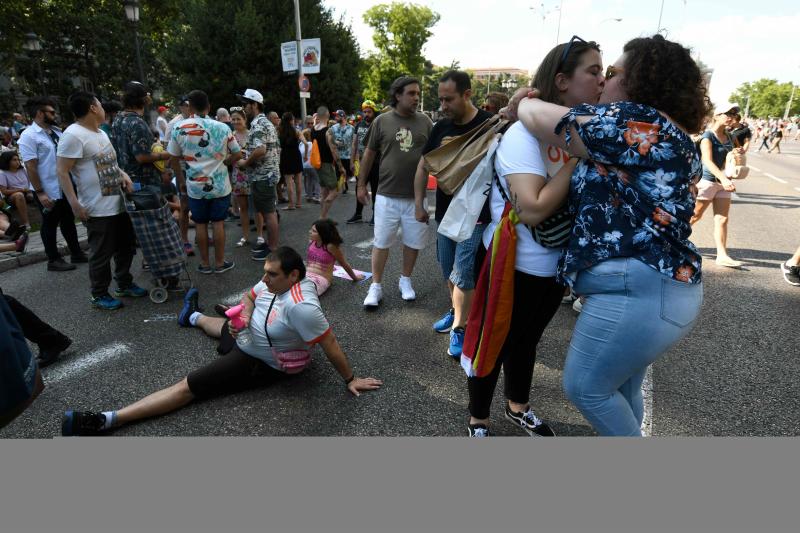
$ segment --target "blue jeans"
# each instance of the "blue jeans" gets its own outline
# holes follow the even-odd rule
[[[563,375],[564,392],[601,436],[641,436],[640,429],[643,417],[643,401],[641,387],[647,368],[691,330],[699,314],[703,298],[702,284],[690,284],[674,280],[633,258],[620,258],[605,261],[579,273],[573,287],[576,294],[586,297],[570,343]]]
[[[476,224],[472,234],[469,238],[461,242],[456,242],[445,236],[437,233],[437,259],[441,268],[444,278],[449,280],[454,285],[463,290],[474,290],[477,276],[475,262],[478,247],[482,245],[482,236],[485,228],[484,224]]]

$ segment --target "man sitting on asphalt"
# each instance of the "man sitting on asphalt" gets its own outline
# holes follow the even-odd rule
[[[291,248],[281,247],[269,254],[265,263],[263,280],[242,297],[244,329],[239,330],[224,319],[202,315],[198,302],[198,291],[194,287],[188,291],[178,321],[180,326],[201,328],[207,335],[219,339],[218,352],[224,355],[190,374],[179,382],[117,411],[93,412],[66,411],[62,423],[62,436],[96,435],[118,426],[180,409],[195,399],[206,399],[269,385],[303,369],[310,361],[312,347],[319,343],[328,359],[342,378],[348,391],[357,396],[363,391],[376,390],[383,384],[379,379],[356,377],[321,308],[314,284],[305,277],[306,269],[301,256]]]

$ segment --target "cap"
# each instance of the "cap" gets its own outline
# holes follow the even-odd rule
[[[236,96],[241,99],[253,101],[262,104],[264,103],[264,99],[262,94],[258,91],[253,89],[247,89],[245,90],[244,94],[237,94]]]
[[[176,104],[179,106],[188,106],[188,96],[186,95],[180,95],[176,100]]]
[[[715,117],[716,115],[732,113],[739,113],[740,109],[738,105],[734,104],[726,104],[721,106],[717,106],[714,112]]]
[[[340,109],[335,112],[336,116],[340,118],[345,117],[346,117],[346,114],[344,110],[342,110]]]
[[[158,112],[161,113],[165,111],[167,111],[168,108],[162,105],[158,107]]]
[[[371,100],[365,100],[361,105],[361,109],[364,110],[367,108],[370,108],[377,112],[378,110],[377,105]]]

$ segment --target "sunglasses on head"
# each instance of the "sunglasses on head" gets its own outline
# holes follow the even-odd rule
[[[243,111],[243,107],[241,106],[234,106],[236,107],[232,107],[228,110],[231,112]]]
[[[619,74],[623,69],[619,67],[617,67],[613,65],[609,65],[605,73],[605,78],[607,82]]]
[[[583,39],[576,35],[573,35],[572,37],[565,47],[562,53],[558,66],[557,71],[561,71],[560,70],[568,56],[572,46],[576,42],[587,43],[587,41]]]

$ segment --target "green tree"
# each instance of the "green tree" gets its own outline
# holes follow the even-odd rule
[[[279,44],[295,39],[293,3],[282,0],[243,0],[237,3],[208,0],[185,0],[184,20],[165,49],[164,55],[169,71],[175,73],[167,87],[174,95],[196,88],[208,92],[213,107],[225,106],[236,103],[235,94],[249,87],[264,93],[266,108],[280,113],[288,110],[298,115],[300,110],[296,73],[283,73]],[[309,113],[319,105],[354,110],[359,103],[360,85],[357,74],[361,67],[358,46],[350,27],[341,20],[334,20],[329,10],[322,7],[320,0],[301,0],[301,21],[304,37],[320,37],[322,46],[321,74],[310,76],[312,98],[307,101]],[[202,37],[225,31],[225,39],[207,39]]]
[[[744,112],[749,96],[750,100],[749,112],[751,116],[762,118],[783,116],[792,91],[792,82],[780,83],[776,80],[763,78],[756,81],[743,83],[729,96],[729,101],[737,103]],[[790,116],[800,113],[800,91],[796,91],[792,106],[789,112]]]
[[[113,96],[125,81],[139,77],[136,65],[133,27],[127,20],[122,2],[115,0],[11,0],[0,3],[0,20],[4,20],[4,28],[0,36],[0,64],[14,79],[15,87],[27,95],[45,92],[63,102],[67,96],[79,87],[90,89],[103,96]],[[141,42],[142,60],[146,81],[152,86],[158,86],[165,76],[158,54],[168,40],[173,22],[180,12],[178,0],[144,0],[141,6],[138,30]],[[42,48],[40,52],[24,51],[26,33],[35,32]]]
[[[373,41],[377,51],[370,54],[365,59],[361,77],[364,88],[363,97],[384,102],[391,82],[397,77],[404,74],[419,77],[424,73],[425,61],[422,50],[432,34],[431,29],[440,19],[440,15],[427,7],[411,3],[394,2],[390,4],[379,4],[368,9],[363,16],[365,22],[374,30]]]

